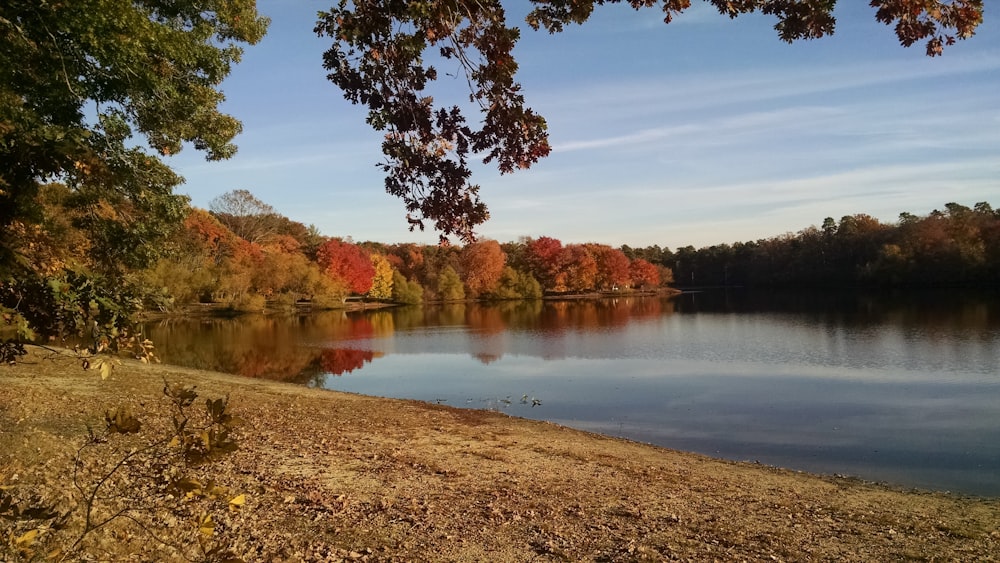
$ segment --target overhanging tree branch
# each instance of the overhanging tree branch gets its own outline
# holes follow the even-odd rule
[[[385,162],[377,165],[386,173],[385,190],[403,200],[411,230],[431,221],[444,239],[453,235],[467,242],[475,239],[475,228],[489,218],[488,210],[479,197],[479,186],[471,184],[468,160],[473,154],[505,174],[530,166],[550,153],[546,122],[526,105],[520,86],[514,79],[518,66],[511,52],[521,33],[516,26],[508,26],[501,0],[448,0],[437,2],[418,0],[342,0],[328,12],[320,13],[315,32],[334,41],[323,57],[329,80],[339,87],[348,101],[368,107],[368,123],[377,131],[387,131],[382,146]],[[983,0],[870,0],[877,20],[892,26],[902,46],[926,40],[927,55],[939,56],[945,46],[971,36],[982,21]],[[835,32],[834,0],[704,0],[731,18],[756,12],[775,16],[777,37],[786,42],[824,37]],[[569,24],[587,22],[596,6],[626,2],[637,10],[659,6],[667,24],[691,6],[691,0],[531,0],[535,7],[525,20],[530,27],[556,33]],[[457,61],[465,73],[472,103],[480,109],[479,128],[469,125],[459,105],[440,105],[424,92],[437,78],[437,70],[424,62],[425,53],[434,46],[443,59]]]

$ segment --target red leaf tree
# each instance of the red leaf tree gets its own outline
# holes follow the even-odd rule
[[[553,290],[560,291],[559,287],[563,285],[563,266],[561,262],[563,255],[563,244],[557,239],[545,236],[528,241],[525,247],[525,260],[534,276],[540,283],[545,290]]]
[[[594,244],[590,246],[590,250],[595,259],[597,264],[596,287],[601,290],[607,291],[626,287],[630,285],[632,278],[629,259],[622,251],[606,245]]]
[[[375,274],[375,269],[366,252],[357,245],[337,239],[331,239],[320,246],[317,252],[317,261],[325,273],[335,280],[344,283],[353,294],[363,294],[370,291]]]
[[[657,287],[660,282],[660,273],[656,266],[641,258],[638,258],[631,262],[630,268],[632,281],[634,287],[643,288]]]

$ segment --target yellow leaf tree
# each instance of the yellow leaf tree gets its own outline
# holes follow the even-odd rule
[[[378,254],[371,254],[370,259],[374,268],[375,272],[371,288],[366,295],[371,299],[386,300],[391,299],[393,286],[393,272],[392,267],[388,260],[385,256]]]

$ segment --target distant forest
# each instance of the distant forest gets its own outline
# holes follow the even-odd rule
[[[568,243],[546,236],[503,242],[483,240],[461,246],[453,245],[387,244],[324,236],[315,228],[286,218],[245,190],[233,191],[214,200],[209,211],[194,208],[171,238],[166,255],[139,276],[148,305],[166,310],[197,301],[218,303],[235,310],[258,311],[265,307],[292,308],[303,300],[320,307],[339,307],[350,297],[411,304],[433,301],[525,299],[599,292],[651,291],[670,285],[682,288],[720,286],[809,287],[922,287],[941,286],[996,287],[1000,277],[1000,214],[984,201],[971,208],[953,202],[922,217],[903,212],[895,224],[886,224],[865,213],[825,219],[821,226],[750,242],[716,245],[702,248],[614,247],[596,242]]]
[[[985,201],[971,208],[955,203],[946,203],[943,211],[935,209],[923,217],[903,212],[896,223],[888,224],[862,213],[842,217],[839,222],[827,217],[820,227],[812,226],[799,231],[754,241],[715,245],[698,249],[688,245],[673,251],[655,246],[633,249],[626,246],[622,249],[628,257],[639,257],[672,269],[675,285],[682,287],[725,286],[812,287],[912,287],[959,286],[997,287],[1000,280],[1000,214]]]

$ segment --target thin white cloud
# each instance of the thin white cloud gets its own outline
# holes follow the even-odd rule
[[[887,222],[895,221],[901,211],[923,214],[952,200],[968,205],[988,199],[998,188],[1000,160],[983,158],[909,164],[874,165],[836,173],[767,178],[741,182],[727,182],[705,178],[680,182],[643,179],[631,183],[626,177],[616,184],[597,187],[575,186],[565,191],[566,180],[532,183],[532,206],[511,206],[501,190],[490,190],[485,194],[493,212],[493,219],[484,226],[483,233],[499,240],[513,240],[522,235],[552,235],[566,242],[595,241],[615,245],[703,246],[772,237],[820,223],[827,215],[836,218],[855,213],[867,213]]]
[[[711,133],[712,144],[733,143],[733,136],[751,131],[773,130],[803,127],[821,121],[828,121],[836,118],[843,113],[828,107],[799,106],[772,111],[750,112],[716,119],[699,121],[675,126],[645,129],[629,134],[582,141],[573,141],[555,144],[553,150],[557,152],[567,152],[629,146],[669,140],[690,143],[692,138]]]
[[[831,68],[818,65],[777,69],[757,69],[740,72],[671,75],[659,78],[584,84],[578,83],[532,95],[529,99],[545,115],[551,119],[566,115],[617,117],[625,115],[647,116],[651,113],[681,113],[709,107],[818,95],[842,90],[863,89],[912,81],[937,81],[967,75],[974,77],[1000,69],[1000,52],[957,58],[940,64],[936,61],[922,61],[912,64],[902,64],[898,61],[863,62]],[[903,94],[908,90],[902,86],[899,93]]]
[[[356,143],[339,143],[320,146],[308,145],[306,154],[297,154],[275,155],[272,151],[260,150],[242,150],[231,160],[220,162],[207,162],[203,160],[186,164],[183,169],[186,174],[197,174],[206,173],[222,175],[243,172],[257,172],[286,169],[290,171],[300,171],[302,167],[315,165],[334,166],[341,170],[347,167],[352,168],[358,165],[360,156],[369,154],[365,147]],[[374,165],[374,161],[365,163],[365,165]],[[288,147],[275,147],[275,150],[282,148]]]
[[[756,179],[748,182],[715,182],[711,181],[676,183],[658,186],[647,183],[637,186],[616,188],[613,193],[622,199],[641,200],[646,205],[670,204],[673,209],[716,208],[721,201],[732,207],[747,206],[779,208],[788,203],[795,206],[807,203],[841,200],[855,202],[877,194],[905,199],[913,193],[925,198],[929,194],[938,199],[958,196],[962,193],[980,193],[1000,184],[1000,160],[993,158],[983,158],[907,164],[874,165],[837,173]],[[934,203],[942,206],[944,200]]]

